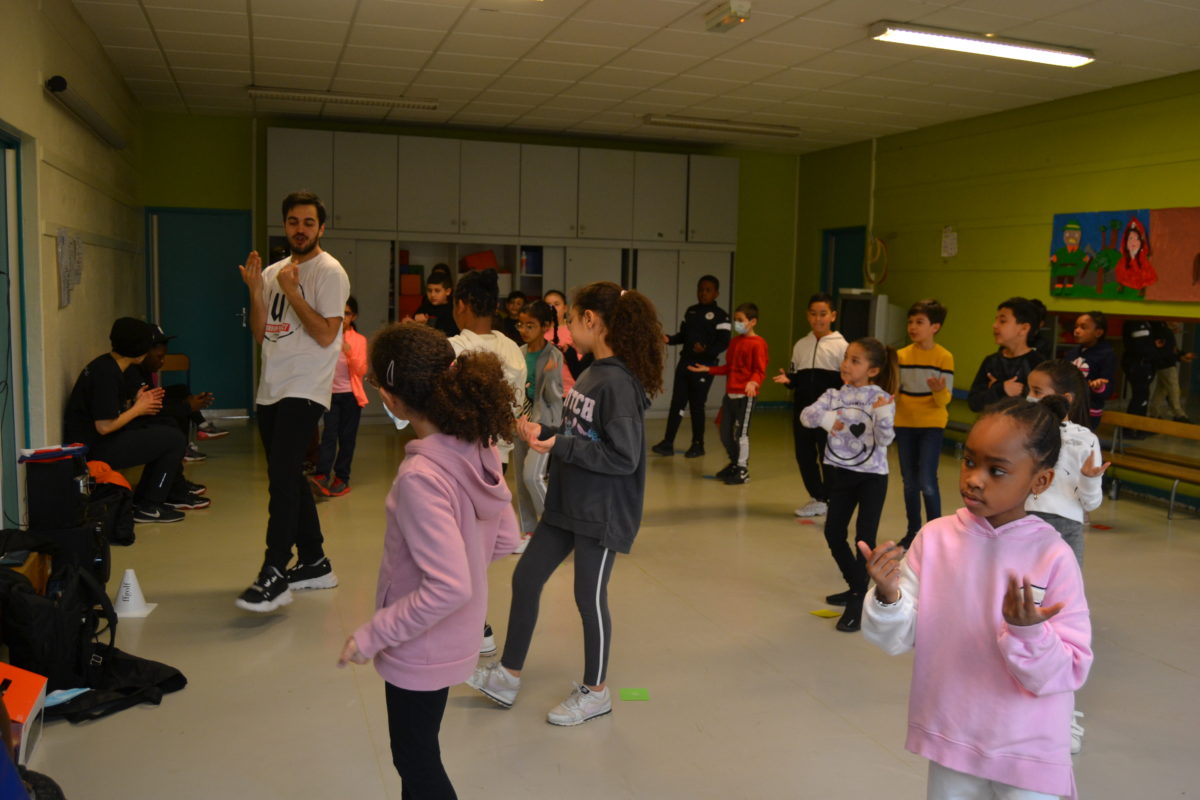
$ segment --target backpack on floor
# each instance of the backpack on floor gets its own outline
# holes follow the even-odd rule
[[[162,663],[128,654],[116,648],[102,644],[97,647],[96,656],[101,665],[94,675],[96,682],[92,691],[81,694],[66,702],[45,710],[47,719],[64,718],[73,723],[95,720],[142,703],[159,705],[165,694],[180,690],[186,686],[188,680],[178,669]]]
[[[92,489],[85,508],[86,522],[91,525],[112,545],[126,546],[133,544],[135,540],[133,492],[128,488],[116,483],[97,483]]]
[[[105,652],[101,647],[102,643],[112,646],[115,640],[117,615],[103,587],[88,570],[71,563],[57,564],[50,577],[45,596],[39,595],[26,577],[10,569],[0,569],[0,633],[9,650],[9,660],[12,665],[43,675],[48,679],[48,691],[95,686],[103,666]]]

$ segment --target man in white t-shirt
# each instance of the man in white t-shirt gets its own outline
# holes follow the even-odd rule
[[[238,608],[266,613],[291,602],[290,589],[334,588],[338,581],[323,550],[323,539],[314,500],[302,471],[303,457],[321,416],[330,407],[332,380],[342,342],[342,319],[349,290],[349,279],[338,261],[319,247],[327,212],[316,195],[305,191],[290,194],[283,202],[283,218],[291,255],[263,269],[260,255],[253,251],[240,269],[250,297],[250,326],[256,341],[261,344],[261,370],[255,410],[268,464],[269,508],[265,556],[257,580],[236,599]],[[297,562],[291,569],[287,568],[295,546]]]

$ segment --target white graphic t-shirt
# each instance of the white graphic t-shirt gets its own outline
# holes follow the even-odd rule
[[[340,327],[334,342],[323,348],[304,330],[301,320],[278,285],[277,276],[280,270],[291,261],[290,256],[272,264],[263,271],[263,295],[267,316],[261,354],[262,364],[256,402],[261,405],[273,404],[285,398],[302,398],[311,400],[328,409],[331,404],[332,379],[342,344],[342,333]],[[342,317],[349,292],[349,279],[341,264],[330,254],[323,252],[299,265],[300,291],[306,302],[323,318]]]

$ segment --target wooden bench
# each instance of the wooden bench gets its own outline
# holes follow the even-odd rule
[[[1115,466],[1173,480],[1167,516],[1171,520],[1178,486],[1182,482],[1200,486],[1200,459],[1191,458],[1185,455],[1155,450],[1152,446],[1140,446],[1142,439],[1131,439],[1127,434],[1128,430],[1173,437],[1200,443],[1200,425],[1179,422],[1113,411],[1105,411],[1101,423],[1113,426],[1111,451],[1104,453],[1104,458]],[[1116,499],[1119,481],[1114,477],[1109,497]],[[1131,448],[1130,441],[1135,443]]]

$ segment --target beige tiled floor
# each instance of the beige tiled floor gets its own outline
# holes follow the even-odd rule
[[[505,712],[463,687],[452,688],[442,736],[446,764],[462,798],[777,798],[914,800],[924,797],[925,763],[903,749],[910,657],[891,658],[812,614],[825,594],[841,588],[818,525],[800,525],[790,512],[803,499],[785,414],[760,412],[753,433],[752,483],[732,488],[701,477],[723,465],[714,431],[704,460],[650,457],[645,521],[632,555],[619,558],[610,587],[615,634],[610,677],[613,687],[647,687],[650,702],[618,702],[612,715],[573,729],[552,728],[543,718],[581,671],[581,636],[567,566],[550,580],[519,703]],[[370,667],[339,670],[333,665],[345,635],[370,614],[380,550],[382,500],[402,453],[403,439],[388,426],[370,425],[361,430],[352,494],[320,505],[328,550],[343,584],[336,590],[301,594],[283,612],[258,617],[235,609],[232,599],[254,576],[261,555],[266,505],[265,463],[249,427],[204,447],[211,460],[188,468],[192,478],[208,484],[215,505],[177,526],[139,526],[137,544],[114,552],[114,585],[125,567],[134,567],[149,601],[161,604],[149,619],[121,621],[118,645],[131,652],[177,665],[191,684],[156,707],[143,706],[88,725],[52,724],[33,765],[56,777],[74,800],[242,798],[399,798],[401,785],[390,763],[382,683]],[[1200,712],[1200,626],[1196,588],[1200,565],[1200,521],[1184,513],[1168,524],[1164,510],[1125,500],[1106,504],[1092,517],[1112,530],[1090,532],[1085,572],[1094,616],[1096,664],[1078,700],[1088,730],[1085,751],[1077,759],[1077,778],[1085,799],[1190,797],[1200,784],[1196,730]],[[502,639],[514,556],[493,565],[490,617]],[[903,533],[902,501],[898,473],[891,486],[881,536]],[[947,454],[940,469],[946,510],[956,507],[957,465]]]

